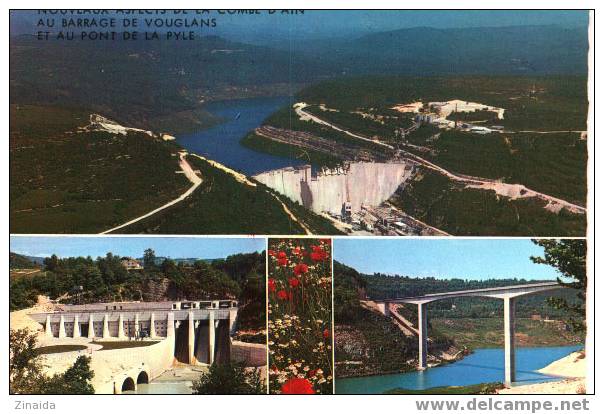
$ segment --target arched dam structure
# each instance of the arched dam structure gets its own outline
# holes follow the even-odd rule
[[[401,185],[413,176],[416,164],[399,161],[395,163],[361,162],[351,162],[333,169],[324,169],[313,175],[311,166],[291,167],[265,172],[254,176],[255,179],[281,194],[311,210],[317,213],[328,213],[334,215],[343,215],[344,205],[349,205],[351,213],[360,212],[362,206],[378,206],[392,196]]]
[[[164,372],[176,362],[192,365],[229,363],[231,356],[231,336],[236,324],[238,305],[234,300],[216,300],[212,301],[147,302],[126,302],[79,305],[64,305],[60,311],[30,314],[31,318],[38,322],[43,327],[46,344],[64,344],[77,343],[88,344],[89,348],[85,351],[53,355],[48,359],[52,364],[69,366],[78,355],[92,356],[91,367],[95,372],[93,384],[97,393],[118,393],[136,390],[137,383],[147,383]],[[99,343],[146,341],[153,340],[152,345],[103,349]]]
[[[422,296],[383,300],[376,300],[379,310],[386,316],[391,316],[390,305],[404,303],[418,305],[418,319],[419,357],[418,367],[424,370],[427,366],[427,347],[428,343],[427,322],[427,304],[438,300],[465,297],[481,297],[501,299],[504,301],[504,353],[505,357],[504,366],[504,376],[505,384],[509,385],[516,380],[515,349],[515,312],[516,302],[519,297],[560,289],[565,287],[556,282],[546,282],[534,284],[518,285],[506,287],[490,288],[430,294]]]

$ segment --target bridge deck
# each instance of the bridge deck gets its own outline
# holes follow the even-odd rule
[[[506,297],[515,297],[543,292],[551,290],[563,288],[557,281],[539,283],[490,288],[486,288],[470,290],[448,292],[428,294],[420,296],[381,300],[376,302],[403,303],[426,303],[438,300],[460,297],[473,296],[497,298],[502,299]]]

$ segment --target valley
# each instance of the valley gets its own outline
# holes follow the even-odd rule
[[[578,93],[580,78],[570,78],[561,86],[557,79],[539,78],[483,78],[470,85],[465,78],[371,78],[331,81],[300,91],[297,103],[274,114],[255,133],[253,143],[258,150],[284,152],[283,146],[291,146],[293,152],[311,151],[308,160],[321,163],[318,153],[339,161],[343,172],[359,161],[384,162],[407,165],[411,172],[394,190],[380,200],[363,200],[362,207],[368,214],[358,214],[360,207],[344,212],[358,186],[375,186],[371,179],[360,182],[342,201],[341,214],[325,209],[333,218],[349,225],[348,231],[388,235],[429,234],[434,231],[454,235],[582,235],[585,231],[585,212],[587,154],[585,122],[582,127],[579,115],[585,108],[585,97]],[[297,194],[296,185],[281,182],[268,185],[285,195]],[[467,84],[464,96],[487,99],[490,105],[450,98]],[[466,214],[481,217],[482,229],[465,222],[459,215]],[[540,130],[515,130],[526,127],[526,113]],[[550,119],[552,112],[559,112],[563,118]],[[397,92],[383,93],[387,84]],[[322,164],[332,169],[333,161]],[[566,89],[576,81],[576,89]],[[357,91],[360,87],[364,92],[361,96]]]

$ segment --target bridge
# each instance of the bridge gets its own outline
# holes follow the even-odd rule
[[[500,299],[504,300],[504,349],[505,359],[504,363],[505,373],[505,384],[509,385],[516,381],[515,352],[515,310],[516,302],[519,297],[536,294],[563,288],[558,282],[544,282],[532,284],[518,285],[505,287],[489,288],[429,294],[421,296],[382,300],[376,300],[379,310],[386,316],[390,317],[390,304],[414,304],[418,306],[418,312],[419,368],[424,370],[427,366],[427,304],[439,300],[466,297],[480,297]]]

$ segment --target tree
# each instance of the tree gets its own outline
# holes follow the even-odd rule
[[[94,372],[90,368],[91,357],[81,355],[76,360],[74,364],[68,369],[64,373],[55,375],[51,378],[45,381],[42,386],[41,394],[65,394],[67,395],[94,394],[94,389],[90,382],[94,376]]]
[[[266,389],[264,383],[260,377],[260,371],[255,368],[247,368],[240,364],[234,364],[233,363],[223,365],[213,364],[210,368],[208,373],[202,374],[199,380],[194,381],[192,388],[194,394],[203,395],[233,395],[266,394]]]
[[[36,394],[39,390],[39,386],[44,379],[43,367],[36,350],[36,335],[25,328],[20,330],[11,330],[9,348],[10,348],[9,367],[9,390],[10,394]]]
[[[50,258],[46,257],[43,261],[45,268],[45,270],[50,271],[54,271],[58,268],[59,260],[58,258],[54,253]]]
[[[20,330],[10,330],[9,390],[10,394],[94,394],[94,388],[89,382],[95,374],[90,370],[91,357],[80,356],[76,359],[75,363],[63,373],[55,375],[50,378],[44,374],[44,368],[36,348],[36,334],[26,329]]]
[[[154,250],[150,248],[149,248],[144,251],[143,261],[143,265],[146,271],[147,270],[152,270],[156,268],[156,264],[155,262],[156,258]]]
[[[585,305],[587,281],[586,262],[586,254],[587,246],[585,240],[533,240],[534,243],[544,248],[544,253],[543,257],[531,257],[531,260],[535,263],[548,265],[554,267],[563,276],[557,278],[559,284],[566,287],[572,288],[577,290],[578,303],[571,303],[567,300],[563,298],[552,298],[548,299],[548,303],[556,309],[564,310],[569,312],[569,324],[573,331],[577,333],[583,333],[586,331],[585,320]]]

